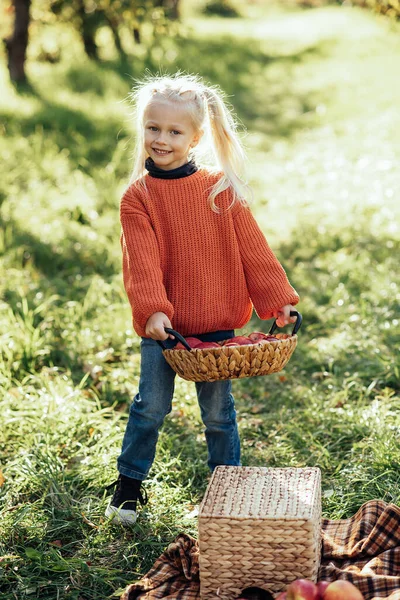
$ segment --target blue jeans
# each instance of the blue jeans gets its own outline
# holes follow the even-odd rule
[[[135,479],[144,480],[148,473],[154,460],[159,431],[167,414],[171,412],[175,378],[176,374],[166,361],[157,342],[147,338],[141,338],[141,370],[139,386],[139,393],[135,396],[130,408],[129,418],[123,440],[121,453],[118,459],[118,469],[121,474]],[[230,380],[211,382],[199,382],[195,383],[208,449],[208,465],[211,471],[218,465],[240,465],[240,443],[236,419],[236,414]],[[167,340],[165,344],[169,345],[174,340]]]

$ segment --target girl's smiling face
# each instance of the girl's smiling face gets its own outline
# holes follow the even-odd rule
[[[148,155],[160,169],[171,170],[180,167],[188,162],[188,156],[191,149],[196,146],[201,136],[201,132],[197,132],[192,123],[189,113],[178,104],[165,100],[155,100],[148,105],[144,115],[144,135],[145,149]]]

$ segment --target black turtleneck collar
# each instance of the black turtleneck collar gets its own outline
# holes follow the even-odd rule
[[[196,165],[192,160],[183,165],[174,169],[170,170],[164,170],[156,166],[153,160],[150,157],[145,160],[145,167],[149,173],[149,175],[156,178],[167,179],[177,179],[189,176],[196,172],[198,169]]]

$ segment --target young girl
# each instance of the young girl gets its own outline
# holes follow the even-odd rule
[[[154,459],[159,430],[171,407],[174,390],[175,373],[164,359],[158,340],[165,340],[169,348],[177,342],[164,328],[173,328],[185,336],[195,336],[204,341],[219,341],[234,337],[236,328],[242,328],[250,319],[254,307],[261,320],[276,317],[279,327],[293,321],[289,313],[299,299],[245,202],[250,190],[241,178],[244,156],[233,119],[219,91],[202,83],[197,77],[178,75],[174,77],[153,77],[138,87],[135,97],[137,112],[137,149],[131,183],[123,196],[120,209],[124,283],[132,311],[134,329],[141,338],[141,372],[138,393],[133,400],[118,462],[119,476],[113,496],[106,510],[107,516],[125,525],[134,524],[138,500],[143,505],[146,501],[141,492],[141,483],[146,478]],[[231,380],[195,383],[208,449],[208,465],[212,471],[217,465],[240,465],[240,446]],[[216,170],[200,168],[197,151],[205,142],[206,150],[213,155]]]

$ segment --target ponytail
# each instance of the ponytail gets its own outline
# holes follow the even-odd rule
[[[215,157],[218,166],[223,173],[223,175],[212,188],[209,198],[210,204],[212,208],[215,212],[220,212],[215,203],[216,195],[231,187],[233,194],[233,198],[230,209],[236,201],[246,205],[252,196],[251,190],[247,183],[242,180],[240,176],[244,169],[245,159],[245,154],[237,133],[235,121],[223,100],[221,95],[213,88],[207,86],[204,90],[204,94],[207,106],[209,123]]]

